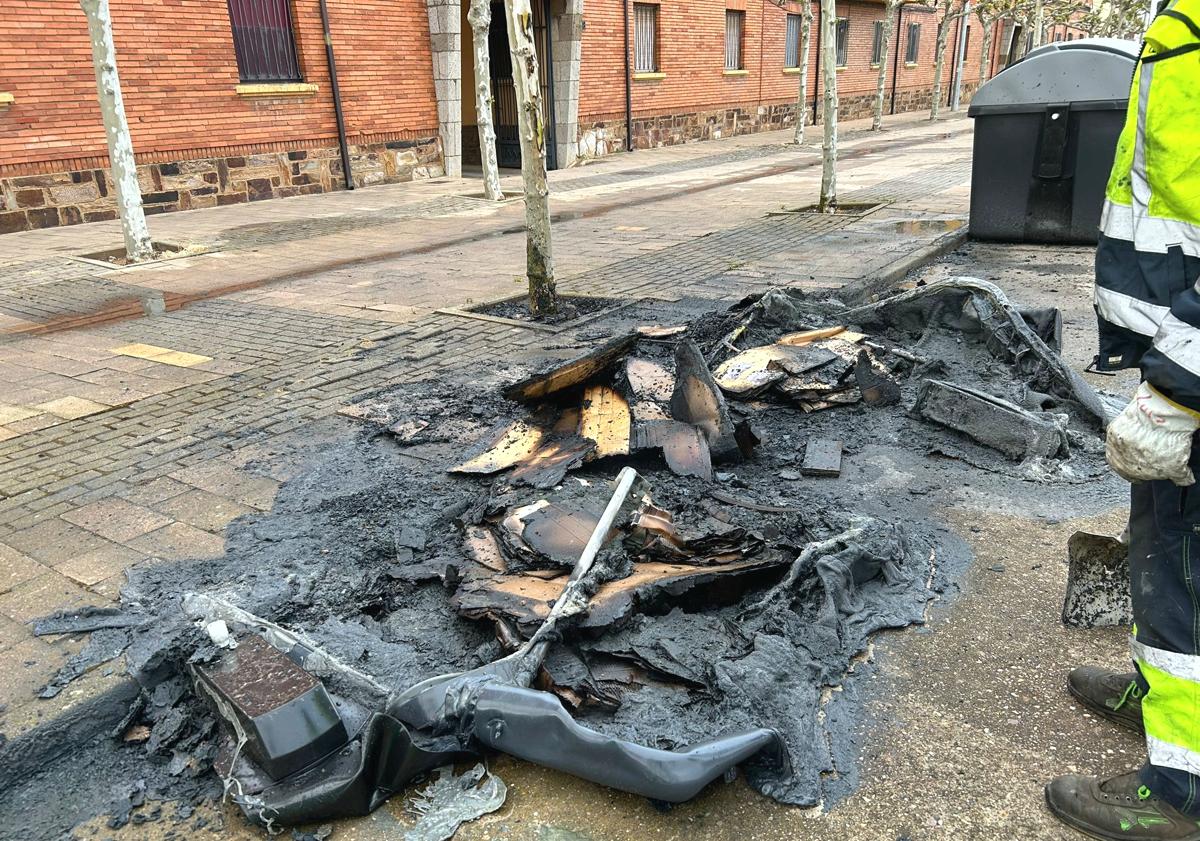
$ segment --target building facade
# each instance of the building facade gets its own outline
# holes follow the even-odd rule
[[[120,79],[148,214],[328,191],[344,187],[334,93],[338,89],[353,180],[358,187],[460,173],[462,164],[479,161],[471,45],[465,0],[324,0],[337,72],[331,73],[319,0],[110,0]],[[642,148],[786,127],[796,119],[800,3],[787,0],[586,0],[533,0],[552,168],[633,147]],[[7,0],[0,28],[0,199],[0,233],[113,218],[115,212],[86,20],[76,0]],[[930,107],[938,13],[913,3],[897,10],[887,56],[886,110],[900,112]],[[842,118],[865,117],[872,110],[885,5],[865,0],[837,2],[839,92]],[[493,4],[490,74],[502,165],[517,163],[512,77],[502,5]],[[950,95],[957,37],[965,37],[964,102],[978,83],[981,64],[995,67],[1003,50],[999,36],[990,56],[982,56],[978,19],[955,21],[948,40],[943,91]],[[816,2],[806,102],[819,119],[818,8]]]

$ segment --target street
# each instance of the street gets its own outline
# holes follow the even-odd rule
[[[183,247],[185,255],[142,267],[113,269],[74,258],[118,246],[115,221],[18,233],[0,237],[0,667],[0,729],[11,746],[53,719],[101,710],[127,679],[119,660],[92,670],[50,701],[34,695],[85,642],[79,635],[32,637],[29,621],[58,610],[114,603],[128,568],[222,556],[229,522],[272,510],[279,486],[302,478],[330,441],[355,434],[359,421],[339,410],[389,387],[424,381],[507,380],[547,359],[568,359],[610,316],[550,329],[467,312],[472,306],[523,293],[525,245],[519,201],[493,207],[470,195],[471,181],[436,180],[151,217],[154,239]],[[983,491],[939,512],[974,554],[968,567],[952,571],[924,626],[882,633],[851,670],[844,716],[831,725],[851,761],[833,773],[835,800],[813,810],[781,806],[739,782],[713,786],[694,801],[662,812],[641,800],[503,756],[490,766],[510,787],[504,808],[461,829],[457,838],[544,841],[615,841],[650,838],[1070,839],[1042,806],[1041,786],[1059,772],[1116,773],[1141,762],[1142,741],[1086,714],[1065,694],[1065,672],[1084,662],[1117,667],[1128,659],[1123,632],[1067,630],[1059,621],[1069,535],[1079,529],[1116,534],[1126,515],[1123,483],[1109,476],[1064,504],[1000,507]],[[857,122],[843,126],[842,203],[862,203],[861,212],[831,216],[796,211],[817,200],[820,148],[788,146],[785,131],[644,151],[552,174],[551,198],[560,293],[685,306],[689,318],[779,286],[854,289],[866,294],[962,274],[993,281],[1021,306],[1062,309],[1065,359],[1081,373],[1095,353],[1090,248],[964,243],[970,180],[971,122],[956,116],[937,123],[899,117],[881,134]],[[82,838],[259,837],[232,806],[203,806],[176,824],[166,803],[160,819],[114,829],[80,799],[55,806],[28,837],[52,837],[62,823],[83,820]],[[370,817],[335,824],[336,839],[395,838],[412,821],[399,794]],[[1137,382],[1127,373],[1116,379],[1086,375],[1095,386],[1126,395]],[[33,791],[17,783],[8,806],[0,793],[0,815],[10,815]]]

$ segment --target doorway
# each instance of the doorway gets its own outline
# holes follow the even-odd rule
[[[508,42],[506,19],[503,3],[495,2],[492,6],[492,25],[489,29],[490,75],[493,97],[493,118],[496,134],[497,159],[500,167],[520,168],[521,157],[517,119],[517,107],[511,57]],[[547,169],[557,169],[556,123],[554,98],[552,41],[548,24],[551,19],[550,0],[532,0],[534,37],[537,52],[547,159]]]

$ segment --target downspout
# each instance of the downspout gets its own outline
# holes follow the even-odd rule
[[[629,6],[630,0],[623,0],[624,38],[624,71],[625,99],[626,143],[626,151],[633,151],[632,124],[631,75],[630,58],[630,48],[629,29],[630,25],[629,14]]]
[[[820,98],[819,94],[820,90],[819,83],[820,76],[821,58],[822,7],[820,3],[817,4],[816,27],[816,40],[815,45],[817,61],[817,71],[814,75],[813,115],[812,122],[814,126],[817,124],[818,116],[818,106]],[[812,2],[812,0],[805,0],[805,2]]]
[[[902,34],[902,18],[904,7],[902,2],[897,8],[896,35],[897,43],[893,58],[894,62],[892,78],[892,88],[890,98],[889,114],[893,115],[896,113],[895,102],[898,73],[899,56],[904,42]]]
[[[339,141],[341,158],[345,185],[347,190],[353,190],[354,186],[347,141],[334,54],[330,30],[326,0],[319,0],[319,5],[323,29],[324,40]]]

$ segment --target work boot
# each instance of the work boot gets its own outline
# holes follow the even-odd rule
[[[1069,673],[1067,684],[1070,694],[1088,709],[1109,720],[1141,734],[1144,729],[1142,714],[1142,691],[1136,680],[1137,672],[1123,673],[1091,666],[1077,667]]]
[[[1105,780],[1075,775],[1058,777],[1045,786],[1046,805],[1054,815],[1068,825],[1092,837],[1106,841],[1200,841],[1200,822],[1183,814],[1156,796],[1140,782],[1139,773],[1135,771]]]

